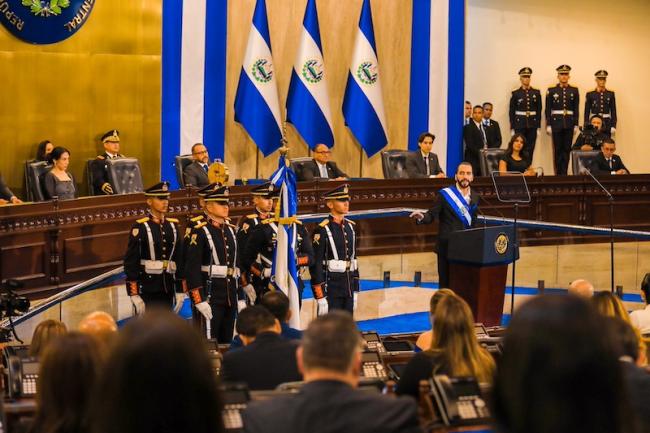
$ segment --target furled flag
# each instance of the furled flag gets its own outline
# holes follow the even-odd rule
[[[324,144],[332,148],[334,141],[330,108],[326,82],[326,78],[316,5],[316,0],[308,0],[305,12],[300,43],[291,78],[286,107],[287,111],[287,122],[293,124],[296,129],[308,146],[313,149],[319,144]]]
[[[381,86],[378,58],[377,57],[371,11],[370,0],[364,0],[349,73],[343,104],[343,112],[346,124],[361,146],[369,157],[381,150],[387,143],[387,133]]]
[[[277,86],[277,82],[272,55],[265,0],[257,0],[254,14],[235,99],[235,121],[241,124],[266,157],[281,146],[282,132]]]

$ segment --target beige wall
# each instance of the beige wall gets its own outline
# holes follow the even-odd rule
[[[608,87],[615,91],[619,118],[616,137],[618,150],[629,170],[637,173],[650,171],[650,154],[648,150],[648,132],[646,114],[643,107],[650,98],[647,75],[650,68],[648,20],[650,16],[650,3],[646,0],[622,0],[614,2],[547,0],[542,2],[513,0],[467,0],[466,47],[466,96],[473,104],[491,101],[495,104],[495,119],[501,123],[504,139],[509,136],[508,105],[511,91],[519,85],[517,71],[525,65],[533,68],[532,84],[543,91],[556,82],[556,66],[566,63],[572,67],[571,83],[579,87],[581,100],[581,121],[586,92],[594,89],[594,72],[603,68],[609,71]],[[552,173],[552,143],[542,128],[541,142],[537,142],[534,165],[544,167],[546,173]]]

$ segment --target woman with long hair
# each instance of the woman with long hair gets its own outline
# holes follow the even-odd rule
[[[527,176],[535,176],[536,174],[535,170],[531,168],[531,162],[525,148],[525,137],[521,134],[514,134],[510,140],[506,152],[499,161],[499,173],[512,172],[517,172],[522,173]]]
[[[430,298],[429,313],[429,319],[433,329],[433,324],[435,319],[434,313],[437,306],[440,300],[446,296],[451,295],[455,295],[453,291],[445,288],[441,288],[434,293]],[[431,346],[433,331],[432,329],[427,331],[426,331],[419,336],[416,342],[416,347],[421,350],[428,350]]]
[[[49,342],[67,333],[67,326],[62,322],[57,320],[50,319],[42,321],[38,324],[34,331],[30,345],[29,352],[30,356],[35,357],[39,357],[42,353]]]
[[[54,147],[50,140],[42,140],[38,145],[37,150],[36,157],[34,161],[48,161],[49,154],[51,153]]]

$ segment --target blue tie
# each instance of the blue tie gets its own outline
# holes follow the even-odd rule
[[[207,164],[203,164],[202,166],[205,172],[207,173],[208,171],[208,166]]]

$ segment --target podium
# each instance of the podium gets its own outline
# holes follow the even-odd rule
[[[508,265],[518,259],[518,251],[514,246],[514,230],[512,225],[506,226],[483,227],[454,232],[450,235],[448,247],[448,258],[450,265],[450,288],[468,303],[473,313],[475,320],[488,326],[500,326],[503,311]]]

